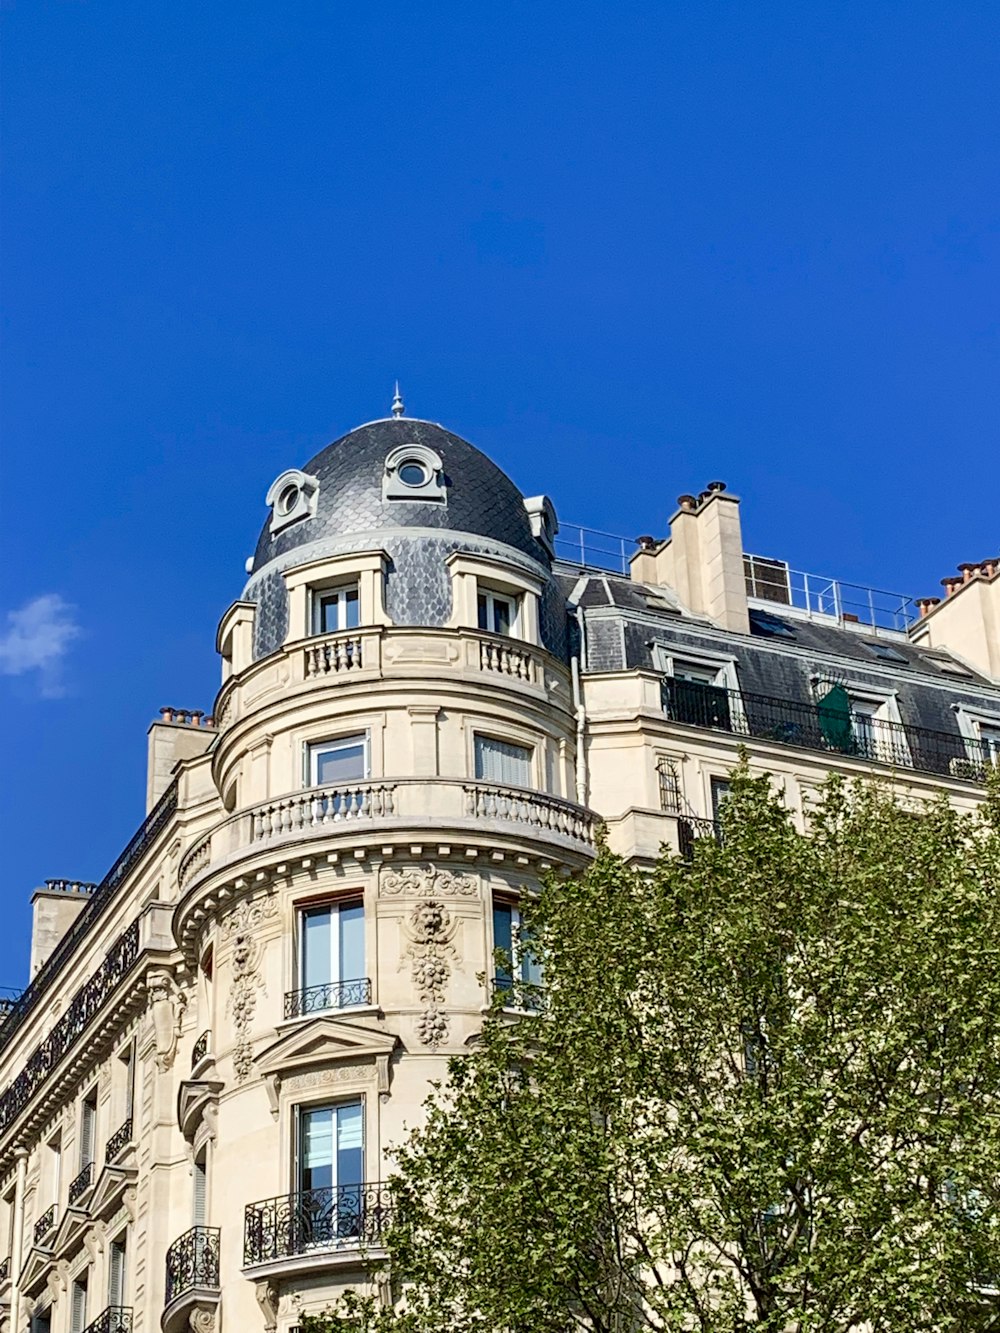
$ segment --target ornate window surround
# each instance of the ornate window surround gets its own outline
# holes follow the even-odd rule
[[[539,605],[544,580],[499,557],[474,556],[457,550],[445,560],[451,572],[453,600],[452,613],[447,623],[448,628],[478,629],[478,608],[477,599],[480,586],[508,597],[515,603],[516,609],[510,637],[540,646]]]
[[[313,637],[312,594],[350,582],[357,582],[359,591],[359,628],[391,624],[385,601],[385,578],[389,557],[384,550],[371,550],[326,557],[285,571],[283,575],[289,602],[288,631],[285,640],[286,644]]]

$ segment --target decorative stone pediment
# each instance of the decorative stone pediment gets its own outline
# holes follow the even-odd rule
[[[350,1077],[358,1066],[370,1065],[375,1073],[379,1095],[388,1095],[390,1059],[398,1043],[397,1037],[381,1028],[356,1019],[345,1019],[326,1014],[294,1028],[259,1054],[255,1062],[264,1077],[273,1116],[277,1117],[281,1084],[315,1075],[309,1082],[336,1081]]]
[[[35,1247],[30,1251],[19,1278],[19,1287],[24,1294],[35,1299],[44,1288],[50,1276],[55,1276],[54,1261],[52,1253]]]
[[[216,1080],[188,1080],[181,1083],[178,1093],[177,1106],[177,1120],[179,1129],[192,1148],[197,1151],[206,1140],[215,1141],[217,1132],[218,1098],[224,1086],[223,1082]]]
[[[138,1173],[136,1166],[117,1163],[104,1166],[98,1178],[89,1201],[89,1212],[92,1217],[110,1217],[124,1205],[131,1215],[134,1211],[136,1192],[135,1184]],[[126,1160],[134,1159],[134,1150],[131,1150]]]

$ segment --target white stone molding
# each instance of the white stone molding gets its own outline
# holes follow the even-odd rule
[[[222,921],[222,934],[224,939],[232,942],[231,979],[225,1014],[233,1019],[236,1041],[232,1057],[235,1081],[240,1084],[246,1081],[252,1072],[253,1052],[249,1034],[256,1007],[257,990],[266,990],[266,983],[259,970],[264,946],[257,934],[264,922],[277,915],[279,902],[276,895],[268,894],[256,899],[243,899]]]
[[[391,1057],[398,1044],[397,1036],[356,1018],[348,1019],[326,1014],[295,1026],[257,1056],[254,1062],[264,1078],[272,1116],[278,1118],[281,1090],[296,1091],[338,1083],[364,1083],[374,1076],[378,1093],[383,1096],[389,1093]]]
[[[255,1283],[255,1292],[257,1301],[264,1319],[266,1333],[272,1333],[276,1330],[280,1298],[280,1290],[276,1282],[266,1280]]]
[[[414,897],[474,897],[479,893],[478,877],[445,869],[438,869],[432,862],[422,866],[383,868],[380,878],[379,891],[381,896]]]
[[[409,941],[399,967],[409,961],[412,978],[424,1011],[417,1017],[415,1025],[418,1039],[435,1051],[449,1036],[449,1020],[442,1008],[451,971],[451,962],[459,957],[452,943],[458,924],[442,902],[427,897],[418,901],[401,923],[402,929]]]
[[[152,968],[147,975],[147,989],[152,1017],[156,1048],[156,1066],[160,1072],[169,1071],[173,1065],[188,997],[168,969]]]

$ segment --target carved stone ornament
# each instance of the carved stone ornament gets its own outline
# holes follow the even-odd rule
[[[217,1317],[215,1305],[197,1304],[188,1313],[188,1322],[190,1333],[215,1333],[217,1326]]]
[[[276,1328],[279,1309],[280,1292],[276,1283],[265,1281],[256,1283],[256,1298],[264,1318],[266,1333],[273,1333]]]
[[[256,1007],[257,990],[267,988],[258,968],[264,951],[259,932],[264,922],[276,915],[278,909],[277,896],[269,895],[253,901],[243,899],[222,922],[222,937],[232,941],[232,975],[225,1013],[233,1019],[236,1040],[232,1058],[236,1083],[243,1083],[251,1075],[253,1054],[249,1033]]]
[[[187,997],[169,971],[153,968],[147,974],[147,984],[156,1048],[156,1066],[162,1072],[170,1071],[175,1058]]]
[[[401,869],[388,869],[383,871],[380,883],[380,893],[385,896],[442,897],[472,897],[478,892],[478,883],[474,876],[458,873],[448,869],[438,869],[432,864]]]
[[[448,1039],[449,1021],[442,1008],[451,971],[451,961],[458,957],[451,942],[458,924],[443,903],[430,898],[417,902],[402,925],[409,942],[402,958],[410,961],[411,973],[421,1003],[427,1007],[416,1021],[416,1032],[420,1041],[434,1050]]]

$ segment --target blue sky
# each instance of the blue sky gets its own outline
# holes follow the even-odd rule
[[[3,295],[0,676],[6,746],[2,815],[6,836],[0,984],[24,983],[31,888],[46,877],[100,878],[142,816],[146,728],[162,704],[210,708],[218,680],[213,630],[239,590],[271,480],[353,425],[385,413],[398,375],[411,413],[440,421],[487,449],[528,493],[549,492],[563,518],[627,534],[664,532],[677,495],[720,477],[742,496],[746,546],[805,568],[923,596],[959,561],[997,555],[1000,239],[997,9],[994,4],[608,3],[237,3],[155,5],[9,0],[4,7],[2,258]]]

